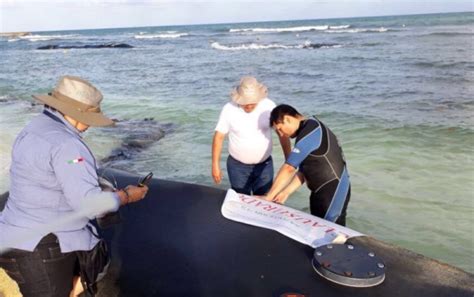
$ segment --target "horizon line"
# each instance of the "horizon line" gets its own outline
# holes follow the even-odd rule
[[[223,25],[240,24],[263,23],[279,22],[300,21],[313,21],[324,20],[347,19],[368,18],[391,17],[414,16],[446,14],[470,13],[474,13],[474,10],[470,11],[458,11],[446,12],[424,13],[419,13],[396,15],[382,15],[364,16],[342,17],[323,18],[313,19],[292,19],[278,20],[256,21],[234,22],[201,23],[196,23],[168,25],[151,25],[147,26],[127,27],[107,27],[101,28],[69,29],[51,30],[29,31],[10,31],[8,32],[0,31],[0,34],[8,34],[29,33],[52,32],[79,31],[105,30],[126,29],[152,28],[161,27],[173,27],[196,26]]]

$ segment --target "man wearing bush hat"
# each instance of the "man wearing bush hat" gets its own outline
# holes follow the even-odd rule
[[[43,112],[34,118],[18,135],[13,146],[10,174],[11,179],[9,196],[4,210],[0,215],[0,251],[8,250],[0,256],[0,266],[18,283],[23,296],[69,296],[73,286],[73,279],[77,279],[75,269],[77,261],[76,251],[93,251],[100,241],[92,234],[88,222],[94,217],[83,217],[61,224],[57,230],[42,230],[42,226],[50,224],[52,220],[66,217],[80,212],[84,205],[91,205],[95,199],[109,195],[109,201],[114,201],[115,208],[109,210],[116,210],[122,205],[143,199],[147,192],[147,187],[130,186],[115,192],[103,192],[100,187],[98,181],[96,160],[80,135],[91,126],[109,126],[115,123],[101,112],[100,105],[103,97],[100,91],[87,81],[73,76],[65,76],[60,78],[56,87],[48,95],[34,95],[33,97],[45,105]],[[28,238],[20,241],[11,240],[21,234],[27,234]],[[8,263],[18,264],[13,266]]]
[[[220,166],[220,158],[224,139],[227,135],[229,139],[227,163],[227,170],[231,186],[238,193],[258,195],[264,195],[271,187],[273,179],[272,140],[272,131],[268,124],[271,111],[277,105],[267,97],[267,87],[258,81],[255,77],[248,76],[242,78],[239,85],[231,93],[231,100],[222,109],[215,131],[212,148],[212,177],[218,185],[223,177]],[[291,147],[288,137],[280,137],[280,141],[285,157],[290,153]]]

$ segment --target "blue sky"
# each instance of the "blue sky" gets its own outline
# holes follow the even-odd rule
[[[474,0],[312,0],[213,0],[209,1],[191,0],[144,0],[140,1],[124,0],[110,0],[106,1],[92,0],[52,0],[46,1],[36,0],[0,0],[0,32],[34,31],[128,27],[192,24],[224,23],[280,20],[313,19],[365,16],[397,15],[447,12],[473,11]]]

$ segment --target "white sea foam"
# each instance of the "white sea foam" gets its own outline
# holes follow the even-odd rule
[[[217,42],[213,42],[211,45],[212,48],[219,50],[231,51],[242,50],[249,50],[270,49],[282,49],[295,48],[292,46],[288,46],[280,44],[266,44],[268,45],[253,43],[243,44],[239,45],[231,46],[222,45]]]
[[[230,29],[229,32],[234,33],[269,33],[292,32],[319,31],[331,33],[369,33],[373,32],[378,33],[382,33],[390,30],[384,27],[376,28],[352,28],[351,25],[342,25],[336,26],[324,25],[322,26],[305,26],[282,28],[254,28],[234,29]]]
[[[32,35],[18,36],[17,38],[9,40],[8,41],[26,40],[34,42],[39,41],[55,40],[60,39],[73,39],[77,37],[79,35],[75,34],[68,34],[66,35]]]
[[[168,39],[166,38],[171,39],[178,38],[189,35],[188,33],[182,33],[168,32],[161,34],[142,34],[142,32],[140,32],[140,34],[134,36],[134,38],[139,39]]]
[[[255,28],[235,29],[231,29],[228,31],[232,33],[241,32],[253,32],[262,33],[289,32],[293,32],[314,31],[322,31],[327,30],[331,27],[327,25],[323,25],[321,26],[300,26],[296,27],[280,28]]]
[[[351,27],[351,25],[342,25],[338,26],[329,26],[329,29],[337,30],[340,29],[346,29]]]
[[[384,27],[379,27],[381,28],[362,28],[346,29],[342,29],[334,30],[331,28],[332,29],[325,31],[328,33],[383,33],[388,31],[390,30]]]
[[[293,45],[285,45],[276,43],[268,44],[263,44],[251,43],[236,45],[222,45],[217,42],[213,42],[211,45],[212,48],[219,50],[229,51],[248,50],[283,49],[296,49],[319,48],[337,48],[342,46],[338,44],[314,44],[309,41],[305,41],[303,44]]]

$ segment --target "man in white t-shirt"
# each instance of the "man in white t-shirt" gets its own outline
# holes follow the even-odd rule
[[[267,88],[253,77],[242,77],[239,86],[232,91],[231,95],[232,101],[227,103],[222,110],[215,131],[212,148],[212,176],[217,185],[222,181],[222,175],[220,164],[220,158],[224,139],[228,134],[229,140],[229,155],[227,159],[227,170],[232,189],[239,193],[258,195],[264,195],[271,188],[274,174],[272,156],[272,130],[269,124],[270,113],[275,106],[274,102],[267,98]],[[286,159],[290,152],[291,146],[289,138],[281,136],[280,141]]]

